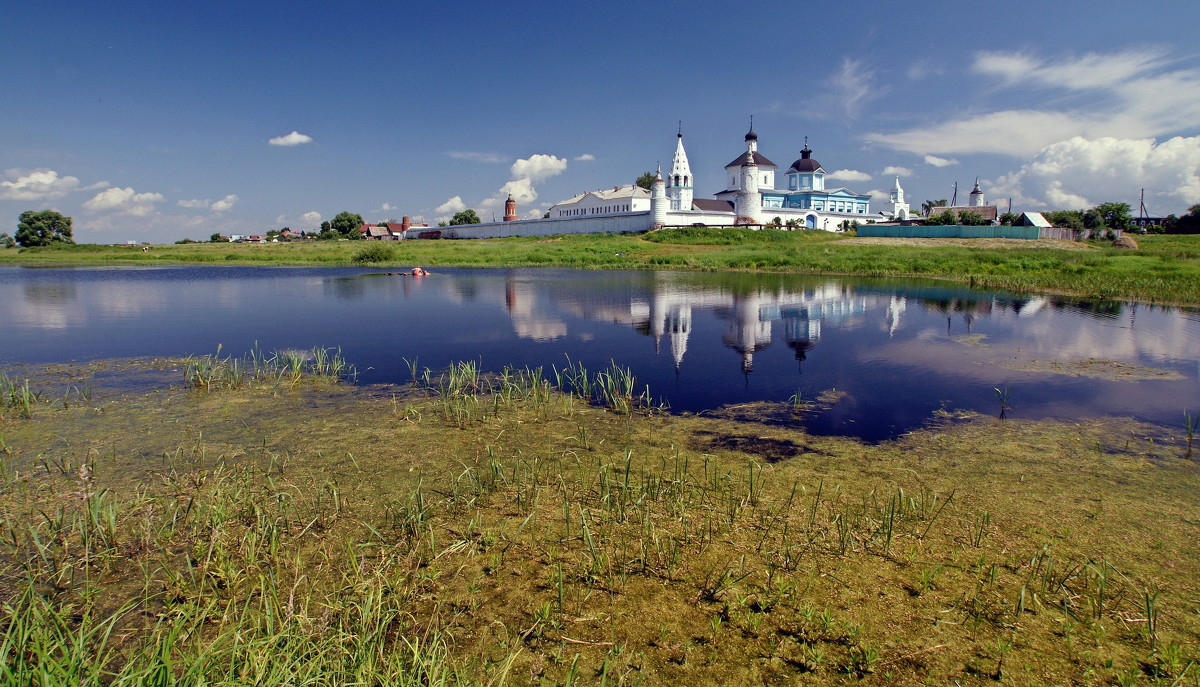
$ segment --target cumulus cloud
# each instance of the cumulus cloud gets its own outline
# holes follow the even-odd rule
[[[383,202],[379,209],[381,211],[390,211],[396,209],[396,207],[387,202]]]
[[[160,193],[137,193],[130,187],[123,188],[113,187],[102,191],[83,203],[82,207],[86,210],[94,212],[108,212],[143,217],[155,212],[155,204],[163,202],[166,198]]]
[[[838,170],[826,175],[826,180],[857,181],[868,181],[872,179],[871,175],[860,171],[846,169],[848,170]]]
[[[302,134],[294,130],[286,135],[275,137],[268,140],[269,145],[289,147],[309,143],[313,140],[309,135]]]
[[[435,209],[435,213],[442,215],[452,214],[463,211],[467,208],[461,197],[456,195]]]
[[[79,179],[72,176],[59,177],[57,171],[46,169],[38,169],[27,173],[14,169],[6,170],[6,175],[15,180],[0,182],[0,199],[30,201],[39,201],[59,198],[76,189],[79,184]]]
[[[229,194],[220,200],[213,202],[210,206],[211,210],[218,213],[227,211],[232,208],[235,203],[239,200],[238,196],[234,194]]]
[[[553,155],[535,154],[526,159],[519,159],[513,163],[510,169],[512,176],[516,179],[528,178],[532,183],[537,183],[551,177],[562,173],[567,168],[567,160]]]
[[[976,53],[972,71],[999,81],[998,102],[1007,103],[1013,100],[1005,88],[1020,88],[1025,103],[1055,102],[1061,105],[1056,108],[1001,109],[965,115],[895,133],[871,133],[865,138],[870,142],[917,154],[1001,153],[1023,157],[1037,154],[1045,147],[1077,136],[1093,140],[1108,137],[1134,139],[1150,138],[1192,128],[1200,118],[1200,69],[1176,69],[1165,48],[1137,48],[1112,53],[1046,58],[1021,53],[992,51]]]
[[[882,174],[885,176],[911,176],[913,173],[911,169],[901,166],[888,166],[883,169]]]
[[[314,211],[309,211],[301,215],[301,220],[307,225],[318,226],[322,219],[321,213]]]
[[[579,161],[593,161],[596,159],[594,155],[585,153],[575,157],[574,160]]]
[[[956,164],[958,164],[957,160],[944,158],[927,154],[923,158],[926,163],[935,167],[944,167]]]
[[[1046,147],[1017,171],[999,178],[989,193],[995,197],[1011,197],[1024,204],[1055,209],[1079,209],[1110,201],[1136,203],[1137,188],[1147,189],[1147,206],[1156,214],[1180,213],[1187,207],[1200,201],[1200,137],[1175,137],[1156,144],[1153,139],[1130,140],[1107,137],[1096,139],[1074,137]]]
[[[176,202],[181,207],[191,209],[207,208],[209,204],[209,200],[190,199],[192,200],[181,200]]]
[[[867,193],[873,201],[880,202],[890,202],[891,198],[890,191],[884,191],[875,189],[871,189]]]
[[[446,154],[450,157],[456,159],[486,163],[497,163],[504,162],[506,158],[498,154],[470,151],[451,151]]]

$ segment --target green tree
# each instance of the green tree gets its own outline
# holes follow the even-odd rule
[[[334,217],[330,224],[332,231],[341,235],[340,238],[360,238],[361,236],[359,229],[363,224],[362,216],[356,213],[352,213],[347,211],[343,211]]]
[[[657,175],[653,172],[648,171],[639,176],[636,181],[636,185],[647,190],[651,190],[656,179]]]
[[[1019,214],[1010,211],[1001,214],[999,218],[1001,225],[1007,226],[1011,226],[1021,219]]]
[[[478,224],[482,222],[473,209],[467,209],[455,214],[449,222],[449,225],[453,226],[458,225]]]
[[[964,211],[958,214],[958,223],[967,226],[982,226],[991,223],[983,217],[980,213],[973,211]]]
[[[327,232],[332,231],[332,227],[328,221],[323,221],[320,226],[320,232]]]
[[[211,235],[208,241],[212,243],[223,242],[227,242],[228,238],[222,235],[218,232]]]
[[[1050,211],[1042,213],[1044,218],[1056,227],[1070,228],[1076,230],[1080,230],[1084,229],[1083,213],[1077,210],[1066,210],[1064,211]]]
[[[1168,232],[1172,233],[1191,234],[1200,233],[1200,204],[1189,207],[1188,213],[1178,218]]]
[[[948,210],[943,212],[929,216],[926,223],[929,225],[953,225],[958,223],[957,217],[954,211]],[[941,206],[933,206],[937,208]]]
[[[781,217],[777,216],[771,220],[770,226],[775,228],[779,228],[783,225],[783,221]]]
[[[34,246],[45,246],[57,243],[73,244],[72,231],[72,219],[52,210],[44,210],[39,212],[31,211],[23,212],[19,217],[18,227],[15,236],[15,242],[25,247]]]
[[[15,240],[7,233],[0,233],[0,245],[4,248],[13,248],[16,244]]]
[[[1105,227],[1104,216],[1096,209],[1094,208],[1086,211],[1083,215],[1083,222],[1084,228],[1091,230],[1103,230]]]
[[[1129,204],[1124,203],[1109,202],[1098,205],[1095,209],[1102,217],[1106,226],[1110,229],[1117,230],[1128,230],[1132,218]]]
[[[948,204],[948,199],[941,199],[939,200],[928,200],[921,204],[922,214],[928,217],[935,207],[944,207]]]

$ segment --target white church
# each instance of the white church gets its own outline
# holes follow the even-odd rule
[[[744,137],[745,151],[724,167],[728,187],[709,199],[694,198],[694,179],[683,142],[682,132],[678,133],[671,167],[665,179],[660,168],[650,191],[632,184],[579,194],[550,207],[546,218],[447,227],[434,231],[425,229],[409,238],[476,238],[595,233],[636,233],[672,226],[742,226],[756,228],[772,225],[776,219],[788,228],[839,230],[847,220],[862,223],[879,217],[871,212],[870,197],[844,187],[826,188],[826,170],[812,155],[806,141],[799,158],[782,174],[783,188],[776,188],[776,165],[758,151],[758,137],[752,127]],[[905,217],[908,213],[898,181],[892,192],[893,211],[903,205]]]

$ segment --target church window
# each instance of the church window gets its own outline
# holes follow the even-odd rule
[[[690,185],[689,182],[689,178],[686,174],[683,178],[683,185],[686,186]]]

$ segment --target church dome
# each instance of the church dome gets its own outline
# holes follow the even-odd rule
[[[802,173],[811,173],[817,171],[821,166],[817,160],[811,158],[811,151],[806,144],[804,148],[801,152],[801,158],[797,160],[791,165],[790,169]]]
[[[745,136],[745,141],[747,142],[754,141],[758,141],[758,136],[754,131],[752,127],[749,132]]]

